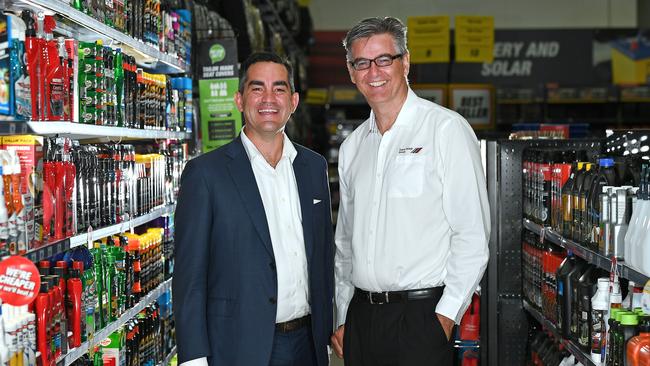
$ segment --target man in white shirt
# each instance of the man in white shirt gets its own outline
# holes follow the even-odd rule
[[[339,357],[344,356],[346,365],[451,365],[453,356],[452,331],[463,315],[482,276],[488,261],[489,207],[477,139],[467,121],[456,113],[416,96],[408,85],[409,55],[406,45],[406,28],[397,18],[366,18],[351,29],[344,40],[350,77],[372,109],[370,117],[345,140],[339,151],[340,201],[336,234],[335,278],[338,328],[332,338],[333,348]]]
[[[184,170],[175,218],[175,271],[173,281],[173,299],[179,360],[182,366],[328,366],[327,346],[332,332],[333,268],[333,237],[326,161],[322,156],[290,141],[284,132],[287,121],[298,105],[299,97],[294,88],[292,68],[287,61],[272,53],[258,53],[250,56],[242,65],[240,85],[235,101],[245,120],[245,126],[238,138],[225,146],[190,161]]]

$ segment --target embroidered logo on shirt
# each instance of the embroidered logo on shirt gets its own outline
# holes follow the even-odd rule
[[[405,148],[400,148],[398,153],[401,154],[417,154],[421,152],[423,148],[424,147],[414,147],[416,148],[411,147],[407,147]]]

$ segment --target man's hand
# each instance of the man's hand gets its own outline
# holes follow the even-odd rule
[[[343,357],[343,347],[344,329],[344,325],[341,325],[334,333],[331,337],[331,343],[335,353],[338,357],[342,359]]]
[[[438,319],[441,325],[446,336],[448,341],[450,340],[452,330],[455,323],[454,321],[442,315],[438,314],[437,315]]]

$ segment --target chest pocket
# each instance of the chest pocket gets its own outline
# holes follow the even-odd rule
[[[388,177],[388,197],[393,198],[412,198],[422,196],[424,185],[426,156],[422,155],[398,155],[395,159],[390,170],[390,176]]]

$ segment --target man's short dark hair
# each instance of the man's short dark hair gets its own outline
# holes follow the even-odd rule
[[[290,62],[286,59],[274,53],[268,52],[257,52],[250,55],[242,64],[240,70],[239,92],[243,93],[248,78],[247,71],[253,65],[260,62],[273,62],[284,66],[288,74],[288,80],[291,92],[294,94],[295,90],[293,72],[293,68]]]

